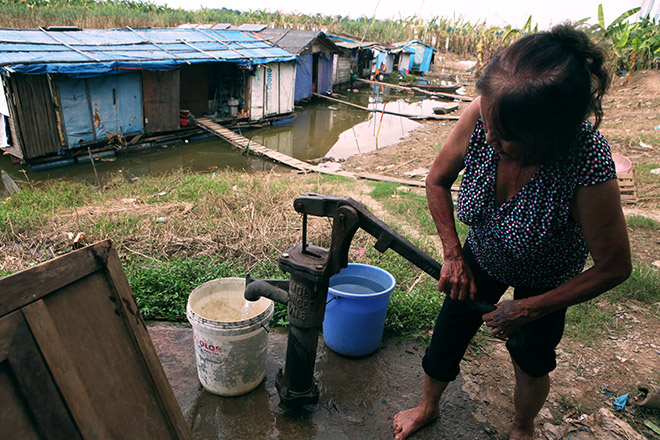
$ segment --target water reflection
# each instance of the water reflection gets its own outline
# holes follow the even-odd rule
[[[297,112],[294,122],[288,126],[275,128],[271,127],[253,131],[244,135],[252,140],[265,146],[301,160],[310,160],[326,157],[336,159],[345,159],[354,154],[363,154],[395,143],[407,136],[409,132],[421,126],[421,124],[408,118],[375,112],[369,112],[332,103],[331,105],[321,102],[306,106]],[[409,104],[401,99],[385,105],[387,110],[394,109],[414,108],[419,112],[423,108],[415,104]],[[429,108],[427,114],[433,114],[430,104],[425,106]],[[376,102],[369,104],[369,108],[376,108]]]

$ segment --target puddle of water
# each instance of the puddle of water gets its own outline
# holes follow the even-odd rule
[[[243,131],[243,135],[253,141],[298,159],[306,161],[327,157],[337,160],[343,160],[354,154],[362,154],[396,143],[422,124],[408,118],[375,112],[367,112],[323,99],[316,99],[312,102],[296,107],[295,119],[288,125]],[[148,151],[137,151],[118,156],[114,159],[95,162],[97,172],[101,181],[120,174],[130,180],[140,176],[158,174],[178,169],[185,169],[198,172],[220,169],[229,169],[247,172],[276,169],[281,166],[268,160],[242,155],[226,142],[215,137]],[[404,94],[385,88],[367,86],[342,92],[342,99],[368,108],[412,115],[433,115],[433,107],[441,106],[443,102]],[[25,180],[22,169],[32,181],[56,179],[66,179],[96,183],[93,165],[84,163],[47,170],[34,171],[28,166],[13,166],[7,156],[0,156],[0,169],[4,169],[16,180]],[[338,168],[339,164],[331,164]]]
[[[449,105],[446,101],[442,102],[437,100],[428,99],[418,100],[410,102],[403,99],[385,103],[379,102],[370,103],[369,107],[380,111],[384,110],[390,112],[413,116],[418,116],[433,115],[434,113],[433,109],[437,107],[445,107]]]

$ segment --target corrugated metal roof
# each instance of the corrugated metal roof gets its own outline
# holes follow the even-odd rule
[[[177,28],[184,29],[193,29],[197,28],[204,29],[218,29],[222,30],[229,29],[233,26],[229,23],[207,24],[199,24],[187,23],[177,26]]]
[[[328,36],[324,32],[287,29],[282,29],[266,28],[259,32],[263,38],[285,49],[290,52],[298,55],[302,53],[317,41],[324,45],[330,50],[334,52],[340,52],[340,50]]]
[[[61,73],[84,75],[100,74],[124,69],[169,70],[184,64],[215,62],[229,62],[247,66],[270,63],[297,60],[296,56],[285,50],[248,32],[237,30],[168,28],[164,29],[128,29],[115,29],[71,31],[25,30],[0,29],[0,67],[28,74]]]
[[[394,43],[396,44],[408,47],[410,47],[414,45],[422,45],[433,50],[434,51],[438,51],[434,47],[420,40],[410,40],[410,41],[399,43]]]
[[[266,25],[258,24],[244,24],[240,26],[239,25],[238,29],[241,30],[253,32],[259,32],[267,28],[267,26]]]
[[[415,53],[415,49],[406,45],[406,43],[393,43],[393,44],[378,46],[381,48],[390,53],[395,54],[402,52],[414,54]]]
[[[345,49],[365,48],[369,48],[378,45],[378,43],[370,41],[364,41],[359,38],[355,37],[345,34],[326,34],[338,47]]]

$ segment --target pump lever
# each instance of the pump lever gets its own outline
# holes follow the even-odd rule
[[[334,217],[331,247],[331,261],[329,265],[332,275],[347,265],[350,243],[358,228],[362,228],[376,239],[375,248],[382,253],[390,248],[436,279],[440,278],[441,264],[432,258],[367,210],[364,204],[351,198],[310,193],[299,196],[294,202],[294,208],[298,213],[323,217]],[[356,223],[349,228],[338,228],[337,220],[347,219],[349,211],[357,217]]]
[[[334,218],[331,246],[328,264],[326,268],[326,275],[330,276],[338,272],[348,264],[348,254],[351,240],[359,227],[377,239],[374,248],[381,252],[391,249],[438,281],[440,277],[442,265],[368,211],[365,205],[351,198],[311,193],[306,193],[296,198],[294,202],[294,210],[305,215],[312,215],[322,217],[330,217]],[[495,310],[496,306],[479,299],[466,302],[469,307],[481,314],[486,314]],[[516,348],[521,346],[523,342],[523,334],[517,329],[509,338],[508,343],[511,348]]]

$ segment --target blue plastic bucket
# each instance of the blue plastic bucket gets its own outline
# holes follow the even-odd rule
[[[388,272],[377,267],[363,264],[352,263],[330,278],[326,307],[323,325],[323,334],[325,343],[331,350],[343,355],[356,357],[368,355],[376,351],[381,343],[390,295],[396,284],[394,277]]]

